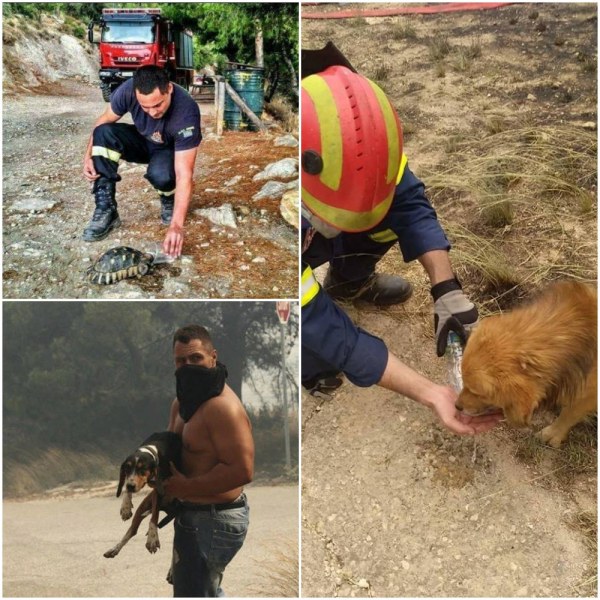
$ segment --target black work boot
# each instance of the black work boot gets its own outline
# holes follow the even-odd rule
[[[172,219],[174,206],[174,195],[167,196],[160,194],[161,208],[161,221],[163,225],[170,225]]]
[[[83,233],[83,240],[90,242],[102,240],[108,235],[111,230],[120,226],[121,222],[117,210],[117,205],[115,199],[115,182],[102,178],[94,182],[93,193],[95,197],[96,206],[91,220],[88,224]]]
[[[321,373],[308,380],[302,382],[303,387],[312,395],[317,395],[321,394],[330,395],[343,384],[343,377],[342,373],[335,371]]]
[[[399,304],[408,300],[412,294],[412,285],[401,277],[374,273],[365,279],[357,280],[347,280],[343,279],[329,268],[323,287],[333,299],[352,300],[359,299],[380,306]]]

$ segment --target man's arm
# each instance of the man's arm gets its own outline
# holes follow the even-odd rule
[[[168,494],[180,498],[211,495],[222,493],[243,486],[252,480],[254,473],[254,445],[249,421],[242,407],[228,402],[217,402],[203,415],[208,426],[209,434],[219,461],[207,474],[187,478],[172,467],[173,476],[165,482],[165,489]]]
[[[174,164],[176,177],[176,185],[173,217],[163,244],[163,248],[166,254],[173,256],[179,256],[182,250],[184,235],[184,226],[185,220],[191,199],[193,188],[193,174],[198,147],[182,151],[176,151]]]
[[[476,417],[470,417],[459,412],[454,406],[458,396],[450,387],[438,385],[415,371],[389,352],[386,368],[378,385],[412,399],[433,410],[444,426],[451,431],[460,435],[471,435],[484,432],[496,426],[503,416],[500,412]]]
[[[83,172],[84,176],[88,181],[92,182],[100,177],[96,172],[94,167],[92,158],[93,136],[93,130],[86,149],[84,160],[84,165]],[[114,113],[109,103],[105,111],[105,112],[100,115],[95,122],[93,128],[94,129],[100,125],[107,123],[113,123],[118,121],[123,117]]]
[[[427,273],[431,283],[431,287],[440,282],[455,278],[454,275],[447,250],[433,250],[428,252],[427,252],[418,257],[418,260],[424,268]]]

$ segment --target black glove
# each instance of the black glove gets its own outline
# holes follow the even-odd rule
[[[449,331],[453,331],[460,337],[463,347],[466,343],[469,332],[476,324],[478,320],[478,311],[472,302],[466,297],[458,280],[456,278],[435,284],[430,290],[434,301],[434,322],[437,356],[440,357],[444,355],[446,348]]]

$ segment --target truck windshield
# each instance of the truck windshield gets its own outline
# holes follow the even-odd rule
[[[110,22],[103,27],[102,32],[101,41],[107,43],[152,43],[154,40],[154,25],[149,22]]]

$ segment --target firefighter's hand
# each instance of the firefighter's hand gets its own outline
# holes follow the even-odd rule
[[[88,181],[92,182],[99,178],[99,176],[95,170],[92,157],[87,155],[84,160],[83,175]]]
[[[443,356],[446,349],[448,334],[451,331],[455,332],[460,338],[464,347],[470,332],[476,325],[478,320],[478,310],[463,292],[460,283],[455,278],[437,284],[431,288],[431,292],[434,302],[434,324],[436,339],[437,357]]]
[[[164,252],[171,256],[176,257],[181,256],[184,237],[184,232],[183,227],[171,224],[168,229],[163,245]]]

